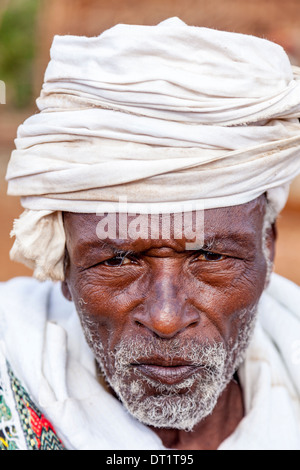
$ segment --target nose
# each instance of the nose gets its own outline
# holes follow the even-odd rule
[[[133,318],[136,324],[146,328],[156,335],[162,338],[170,339],[189,328],[195,326],[199,323],[200,317],[198,310],[188,302],[184,291],[170,279],[165,279],[156,282],[148,292],[147,300],[143,304],[134,314]]]

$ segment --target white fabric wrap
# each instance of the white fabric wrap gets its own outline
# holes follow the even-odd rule
[[[182,211],[183,204],[201,202],[203,208],[225,207],[246,203],[266,192],[277,214],[286,202],[290,182],[300,171],[300,69],[292,67],[283,49],[278,45],[256,37],[189,26],[177,18],[172,18],[154,26],[117,25],[96,37],[55,36],[51,51],[51,60],[45,74],[45,82],[37,105],[41,112],[29,118],[20,126],[7,174],[9,195],[21,196],[25,214],[14,226],[16,241],[11,253],[13,259],[24,261],[35,269],[35,274],[40,278],[63,279],[64,234],[61,217],[55,213],[63,211],[97,213],[120,211],[119,198],[126,197],[128,213],[145,212],[170,213]],[[50,227],[51,237],[44,234]]]
[[[5,355],[13,370],[40,410],[51,423],[68,450],[166,450],[158,436],[149,428],[135,420],[118,401],[98,383],[94,357],[85,340],[74,304],[63,297],[59,283],[42,282],[29,278],[16,278],[6,283],[0,283],[0,366],[1,362],[1,341],[5,347]],[[272,274],[269,288],[263,293],[259,306],[258,321],[244,361],[238,372],[244,396],[245,416],[233,433],[220,445],[219,450],[300,450],[300,288],[288,280]]]

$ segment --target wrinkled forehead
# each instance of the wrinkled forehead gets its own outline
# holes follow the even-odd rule
[[[170,214],[107,214],[101,215],[64,212],[64,224],[68,249],[81,250],[108,245],[121,250],[146,251],[152,248],[167,246],[177,251],[186,251],[189,242],[198,241],[202,244],[196,248],[204,247],[209,248],[212,244],[225,241],[238,244],[243,247],[256,248],[261,242],[261,237],[266,206],[266,199],[264,195],[244,205],[184,213]]]

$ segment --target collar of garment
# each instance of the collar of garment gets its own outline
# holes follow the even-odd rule
[[[59,437],[68,449],[103,449],[107,450],[126,449],[162,450],[164,446],[156,434],[128,414],[120,402],[107,392],[98,382],[94,358],[85,341],[80,324],[73,305],[62,297],[59,283],[41,282],[28,278],[18,278],[0,285],[1,306],[0,311],[0,338],[6,357],[15,373],[22,382],[37,405],[53,425]],[[243,390],[246,413],[235,432],[222,443],[219,449],[300,449],[300,287],[274,274],[270,286],[261,298],[259,319],[244,362],[238,372]]]

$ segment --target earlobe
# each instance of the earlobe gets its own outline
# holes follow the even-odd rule
[[[64,296],[67,300],[72,301],[72,295],[71,295],[67,281],[63,281],[61,284],[61,289]]]

